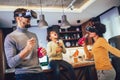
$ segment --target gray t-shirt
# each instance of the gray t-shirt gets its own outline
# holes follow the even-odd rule
[[[15,74],[30,73],[38,73],[42,72],[41,68],[39,64],[39,60],[37,56],[38,41],[36,36],[35,34],[28,31],[27,30],[26,28],[19,28],[19,26],[16,30],[6,36],[4,44],[4,47],[7,60],[8,65],[12,68],[15,68]],[[33,36],[36,40],[36,44],[34,48],[31,52],[25,59],[21,59],[19,55],[18,55],[22,49],[24,49],[26,45],[28,39],[32,38]]]

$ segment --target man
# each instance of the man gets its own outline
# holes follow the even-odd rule
[[[14,17],[17,23],[17,29],[11,33],[7,35],[6,39],[5,37],[4,49],[5,47],[5,52],[7,59],[8,64],[11,68],[15,68],[15,70],[16,80],[47,80],[45,75],[42,71],[39,65],[39,62],[37,54],[38,43],[37,38],[35,34],[28,31],[27,30],[28,27],[30,27],[30,19],[33,18],[37,18],[37,14],[34,11],[25,9],[23,8],[19,8],[14,11]],[[42,49],[42,53],[46,54],[46,51],[43,47]]]

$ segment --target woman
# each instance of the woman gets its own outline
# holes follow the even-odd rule
[[[84,44],[83,43],[85,54],[86,52],[86,57],[89,59],[94,58],[95,63],[95,67],[97,71],[98,79],[99,80],[115,80],[116,73],[113,67],[109,58],[109,56],[108,51],[109,51],[114,55],[120,57],[120,50],[119,50],[115,48],[110,45],[109,44],[103,37],[103,33],[107,32],[106,31],[105,25],[100,23],[95,23],[93,26],[89,27],[86,28],[87,31],[89,35],[89,37],[93,38],[94,42],[93,46],[91,51],[88,50],[86,45]]]
[[[47,52],[50,62],[50,66],[53,70],[53,75],[54,73],[53,78],[53,80],[60,80],[60,67],[62,67],[68,70],[70,78],[70,80],[76,80],[75,77],[74,68],[73,70],[72,65],[65,61],[63,59],[62,53],[66,53],[66,51],[63,41],[58,38],[58,34],[54,31],[51,30],[48,34],[48,36],[47,36],[49,43],[48,41],[47,48]]]

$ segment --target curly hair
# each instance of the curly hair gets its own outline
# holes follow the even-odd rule
[[[101,37],[103,37],[103,35],[106,31],[106,26],[103,24],[99,22],[98,22],[94,23],[93,27],[94,26],[96,30],[96,34]]]
[[[51,41],[50,37],[50,33],[53,31],[57,33],[57,34],[59,33],[58,32],[54,30],[50,30],[49,32],[48,30],[47,36],[47,40],[48,42]],[[59,35],[58,35],[58,39],[59,39]]]

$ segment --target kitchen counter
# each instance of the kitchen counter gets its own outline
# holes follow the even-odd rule
[[[94,65],[94,61],[80,61],[76,63],[69,63],[74,67],[72,68],[77,68],[81,67]],[[44,72],[49,72],[53,70],[50,69],[43,69]],[[59,68],[62,70],[64,68]]]
[[[77,63],[71,63],[74,68],[82,67],[92,65],[94,65],[94,61],[88,61],[90,60],[86,61],[88,60],[84,61],[80,61]]]
[[[75,72],[77,79],[78,80],[97,80],[95,67],[94,66],[94,61],[80,61],[77,63],[71,63],[75,71]],[[65,69],[61,68],[60,67],[61,71],[61,75],[62,73],[61,80],[69,80],[69,75],[66,73],[68,73]],[[14,75],[12,75],[10,74],[12,73],[14,73],[14,69],[7,69],[6,72],[6,78],[9,78],[9,74],[11,75],[10,77],[11,78],[10,80],[16,80],[14,78]],[[51,80],[52,72],[52,70],[50,69],[43,69],[43,70],[47,76],[49,80]],[[13,76],[13,77],[12,79],[11,76]]]
[[[77,80],[97,80],[96,69],[95,71],[94,61],[80,61],[77,63],[71,63],[74,69],[76,76]],[[61,71],[61,80],[70,80],[68,73],[65,69],[61,68],[60,67]],[[52,77],[52,70],[50,69],[44,69],[43,71],[45,72],[49,79],[50,80],[52,80],[51,75]]]

